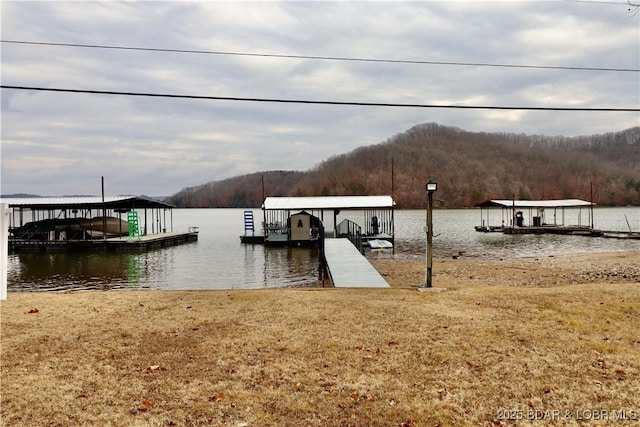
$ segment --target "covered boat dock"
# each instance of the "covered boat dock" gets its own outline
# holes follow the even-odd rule
[[[593,209],[594,203],[578,199],[561,199],[559,200],[489,200],[477,205],[480,209],[481,215],[481,224],[475,227],[476,231],[483,232],[501,232],[507,234],[572,234],[577,235],[600,236],[602,232],[594,228]],[[578,208],[577,224],[567,224],[566,212],[568,208]],[[494,224],[497,220],[490,214],[498,209],[500,210],[500,224]],[[587,212],[583,222],[583,210]]]
[[[239,237],[243,243],[263,243],[267,245],[286,245],[293,246],[316,245],[320,247],[320,261],[333,287],[389,287],[387,283],[364,256],[365,247],[374,248],[393,248],[394,236],[394,212],[395,202],[391,196],[328,196],[326,197],[267,197],[262,205],[263,217],[263,235],[256,235],[252,211],[245,211],[245,235]],[[346,218],[338,222],[338,218],[342,212]],[[325,223],[329,226],[325,232]],[[361,214],[361,220],[356,219]]]
[[[186,233],[176,233],[173,229],[173,205],[168,204],[148,197],[127,195],[103,197],[88,196],[52,197],[2,198],[0,202],[9,206],[9,248],[13,250],[48,250],[97,248],[144,249],[171,245],[197,240],[197,231],[195,227]]]
[[[263,216],[262,235],[255,235],[253,219],[249,220],[245,216],[245,236],[240,236],[242,243],[262,243],[276,245],[290,245],[321,244],[323,237],[348,237],[359,250],[373,242],[387,242],[391,248],[394,241],[394,211],[395,203],[391,196],[327,196],[325,197],[266,197],[262,206]],[[349,211],[362,211],[362,221],[346,218],[338,222],[339,213]]]

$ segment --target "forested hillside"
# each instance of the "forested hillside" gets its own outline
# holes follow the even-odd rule
[[[517,134],[475,133],[436,124],[421,124],[392,137],[383,143],[359,148],[347,154],[331,157],[307,172],[281,171],[261,172],[187,188],[168,198],[168,202],[180,207],[259,207],[262,201],[262,176],[267,196],[362,195],[392,194],[392,160],[394,181],[393,195],[400,208],[416,208],[425,206],[425,182],[430,178],[440,184],[435,197],[444,207],[469,207],[490,198],[545,199],[572,198],[590,199],[590,182],[593,182],[594,201],[600,205],[640,205],[640,126],[619,132],[579,137],[553,137]]]

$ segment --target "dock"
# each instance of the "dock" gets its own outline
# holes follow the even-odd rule
[[[324,240],[323,260],[332,283],[335,288],[388,288],[389,284],[385,280],[369,262],[347,238],[329,238]]]
[[[573,235],[595,237],[602,237],[605,232],[594,228],[593,210],[595,202],[576,199],[544,200],[496,200],[485,201],[475,206],[480,208],[481,220],[481,225],[475,226],[475,230],[479,232],[500,232],[506,234],[548,234]],[[566,225],[565,209],[568,208],[578,209],[578,225]],[[489,212],[497,208],[501,210],[501,225],[490,225],[489,218]],[[582,208],[588,211],[588,226],[581,223]]]
[[[191,242],[196,242],[198,239],[198,231],[183,232],[171,232],[143,235],[138,239],[128,239],[126,236],[103,239],[85,240],[71,240],[45,241],[13,239],[9,241],[9,246],[12,251],[44,251],[89,250],[103,249],[110,250],[128,250],[132,251],[141,250],[147,250],[178,245]]]
[[[550,226],[543,225],[539,226],[531,226],[511,227],[507,227],[501,230],[505,234],[549,234],[574,235],[596,237],[600,237],[603,235],[603,231],[586,226]]]
[[[250,244],[263,244],[265,243],[265,239],[264,235],[241,235],[240,238],[241,243]]]
[[[145,196],[105,196],[99,197],[91,196],[0,198],[0,203],[8,205],[8,247],[13,251],[115,250],[125,250],[142,251],[198,241],[198,227],[189,227],[188,232],[174,232],[172,210],[174,206]]]
[[[119,250],[123,249],[128,250],[132,250],[141,249],[145,250],[178,245],[198,241],[198,230],[193,231],[185,232],[170,232],[146,235],[140,236],[140,240],[133,239],[129,239],[126,237],[117,237],[105,240],[106,248]]]

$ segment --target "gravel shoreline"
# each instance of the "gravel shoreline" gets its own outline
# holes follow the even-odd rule
[[[433,276],[435,286],[453,287],[457,288],[476,285],[490,285],[503,284],[511,286],[549,286],[568,285],[599,282],[624,283],[640,283],[640,251],[626,251],[622,252],[580,254],[521,259],[502,259],[502,260],[459,257],[455,259],[434,259]],[[424,285],[424,259],[390,258],[388,259],[372,259],[372,263],[391,285],[399,287]]]

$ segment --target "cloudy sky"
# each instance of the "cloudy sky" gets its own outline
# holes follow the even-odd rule
[[[542,1],[296,2],[127,2],[1,1],[1,79],[4,86],[220,97],[445,106],[552,107],[635,109],[640,108],[640,19],[623,0],[583,1]],[[434,122],[473,131],[576,136],[610,132],[640,125],[639,112],[543,111],[300,104],[36,91],[3,88],[1,95],[1,193],[23,192],[43,195],[100,194],[100,177],[104,175],[106,194],[170,195],[186,187],[247,173],[268,170],[307,170],[328,157],[382,141],[419,123]],[[93,45],[141,49],[106,49],[51,44]],[[381,60],[377,61],[333,60],[318,57]]]

